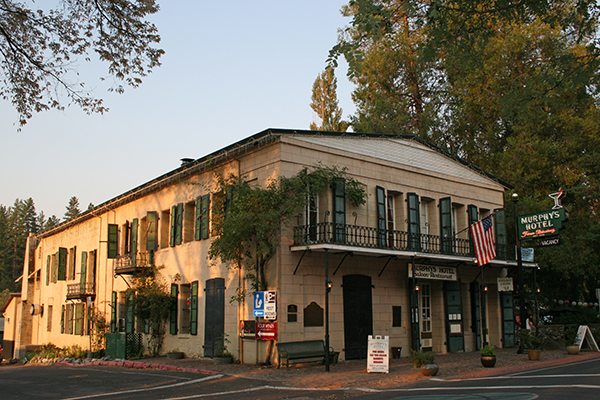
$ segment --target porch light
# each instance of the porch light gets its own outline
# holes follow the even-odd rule
[[[331,291],[333,285],[332,281],[327,281],[327,290],[328,292]]]
[[[417,283],[415,286],[415,291],[418,291],[416,292],[420,291],[420,287]]]
[[[486,292],[488,291],[488,286],[486,285],[485,284],[483,289],[485,293]]]

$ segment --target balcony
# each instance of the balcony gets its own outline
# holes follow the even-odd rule
[[[115,275],[136,275],[144,273],[150,271],[153,264],[153,260],[154,256],[153,252],[139,252],[135,254],[135,258],[132,258],[130,253],[116,258]]]
[[[67,293],[66,298],[67,300],[84,299],[88,297],[95,297],[95,284],[92,282],[82,282],[84,283],[67,284]]]
[[[419,234],[413,234],[403,231],[396,231],[380,230],[373,227],[335,224],[331,222],[326,222],[308,226],[294,226],[294,246],[306,246],[328,244],[367,249],[430,254],[452,256],[465,258],[474,258],[474,253],[469,239],[457,238],[443,238],[437,235]],[[497,260],[509,260],[506,246],[497,246]],[[514,260],[514,252],[512,255]]]

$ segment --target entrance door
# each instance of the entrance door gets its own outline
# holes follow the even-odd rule
[[[475,349],[480,351],[482,343],[482,331],[486,342],[487,342],[487,330],[485,297],[484,299],[481,295],[480,287],[477,282],[472,282],[470,285],[471,305],[472,321],[472,331],[475,337]]]
[[[444,285],[446,312],[446,328],[448,348],[448,352],[457,352],[464,351],[463,316],[460,283],[456,282],[445,282]]]
[[[421,329],[420,333],[421,343],[421,351],[431,351],[433,347],[432,336],[432,325],[431,302],[431,285],[427,283],[420,284],[419,299],[419,303],[421,322]]]
[[[371,277],[360,275],[348,275],[343,277],[344,326],[345,359],[366,359],[367,353],[368,335],[372,335],[373,331],[372,324],[372,294]]]
[[[204,354],[205,357],[213,357],[221,355],[224,349],[224,314],[225,294],[224,279],[220,278],[215,278],[206,281],[205,295],[205,323]]]
[[[502,308],[502,319],[503,323],[502,327],[503,341],[503,347],[506,348],[515,346],[515,333],[514,310],[514,306],[513,297],[512,293],[506,292],[502,292],[500,293]]]

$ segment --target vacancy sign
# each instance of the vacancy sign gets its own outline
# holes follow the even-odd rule
[[[389,373],[389,336],[383,336],[375,335],[377,336],[368,335],[367,372],[370,373],[375,372],[384,373]]]

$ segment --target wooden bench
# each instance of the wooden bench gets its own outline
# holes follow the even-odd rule
[[[278,355],[278,369],[284,361],[288,368],[290,362],[297,362],[304,361],[309,362],[314,361],[325,362],[325,348],[323,340],[308,340],[306,341],[284,342],[277,343]],[[330,355],[334,352],[330,349]]]

